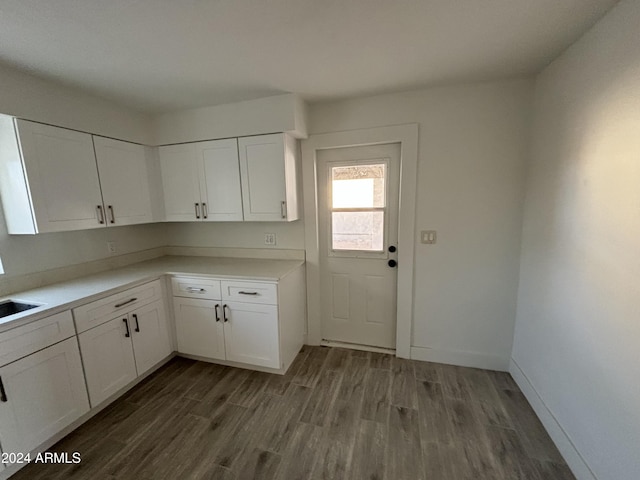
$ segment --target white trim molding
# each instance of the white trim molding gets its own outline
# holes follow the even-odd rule
[[[394,143],[401,143],[400,195],[398,225],[398,260],[396,356],[410,359],[413,310],[414,276],[415,221],[416,205],[418,153],[418,124],[401,125],[381,127],[312,135],[306,140],[302,141],[302,167],[304,200],[305,240],[307,275],[307,292],[308,344],[319,345],[321,341],[320,287],[317,192],[317,151],[336,148]]]
[[[509,372],[512,376],[536,414],[575,476],[579,480],[597,480],[597,478],[584,459],[567,433],[562,427],[555,416],[546,404],[534,386],[515,360],[511,358]]]

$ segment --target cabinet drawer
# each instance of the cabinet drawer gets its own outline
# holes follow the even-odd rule
[[[222,281],[222,299],[225,301],[232,301],[250,303],[255,303],[277,305],[277,285],[273,283],[246,282],[240,281]]]
[[[57,314],[5,332],[0,335],[0,366],[2,366],[75,335],[75,331],[72,318],[71,311],[68,310]]]
[[[175,296],[191,298],[198,298],[212,300],[221,300],[221,282],[218,280],[204,278],[190,277],[172,277],[172,287],[173,295]]]
[[[160,280],[156,280],[122,292],[73,309],[73,315],[78,333],[82,332],[99,325],[113,318],[119,313],[125,313],[133,309],[147,304],[162,298],[162,289]]]

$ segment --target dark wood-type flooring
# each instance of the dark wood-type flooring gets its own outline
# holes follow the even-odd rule
[[[386,355],[341,349],[305,346],[285,377],[176,358],[52,448],[54,452],[81,452],[82,462],[76,465],[28,465],[11,479],[209,479],[213,480],[294,479],[412,480],[517,479],[537,480],[574,478],[516,384],[508,374],[399,359]]]

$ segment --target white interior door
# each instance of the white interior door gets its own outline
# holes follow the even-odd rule
[[[400,154],[400,144],[381,145],[330,149],[318,151],[318,190],[322,336],[323,340],[387,348],[396,348],[396,305],[397,271],[396,267]]]

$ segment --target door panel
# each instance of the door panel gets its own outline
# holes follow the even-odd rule
[[[89,409],[78,345],[75,336],[1,368],[0,375],[8,401],[0,403],[0,438],[4,452],[27,453],[86,413]]]
[[[106,211],[107,225],[123,225],[144,223],[152,221],[151,204],[146,163],[145,150],[143,146],[116,140],[94,136],[93,138],[104,203]]]
[[[136,310],[129,315],[129,324],[131,328],[137,374],[140,376],[172,353],[167,325],[167,320],[163,302],[164,301],[160,300]]]
[[[281,221],[286,220],[286,200],[285,153],[284,138],[282,134],[238,138],[241,173],[242,177],[242,192],[245,220],[262,221]]]
[[[105,227],[98,222],[97,207],[103,205],[91,135],[61,128],[44,125],[22,120],[16,120],[25,167],[28,179],[38,232],[48,232]]]
[[[400,153],[400,144],[379,145],[325,150],[318,152],[318,194],[319,214],[322,340],[389,348],[395,348],[396,319],[397,271],[386,263],[396,257],[396,253],[389,253],[388,246],[397,246],[397,236]]]
[[[196,152],[200,177],[201,201],[207,205],[203,207],[203,221],[243,221],[241,186],[237,139],[229,139],[218,141],[200,142],[196,144]]]
[[[174,297],[174,305],[178,352],[214,359],[225,360],[225,342],[221,310],[218,310],[218,317],[216,317],[216,305],[220,305],[219,301]]]
[[[195,144],[187,144],[167,146],[162,146],[158,149],[161,168],[166,221],[194,221],[198,220],[196,213],[196,204],[200,205],[200,196],[198,175],[195,160]]]
[[[227,320],[224,324],[224,330],[227,356],[227,360],[249,364],[280,369],[278,319],[278,308],[274,305],[251,304],[235,302],[225,303],[225,316]]]
[[[126,315],[118,317],[99,326],[81,333],[78,337],[85,369],[87,385],[92,407],[96,406],[132,381],[137,377],[133,349],[130,336],[132,329],[129,323],[129,337],[126,336],[127,330],[125,323]]]

